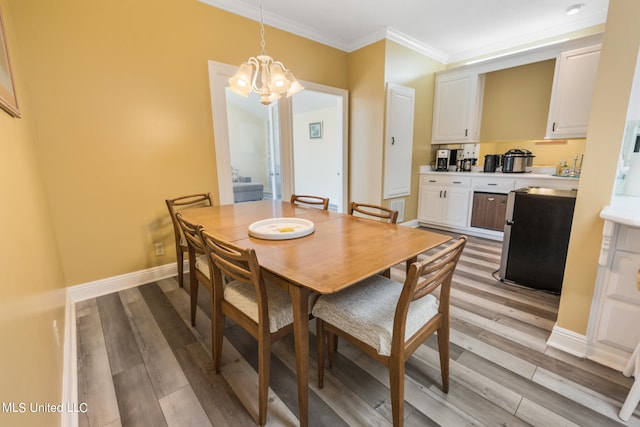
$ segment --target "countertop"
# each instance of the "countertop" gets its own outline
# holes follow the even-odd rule
[[[611,203],[603,208],[600,213],[600,218],[633,227],[640,227],[640,197],[620,196],[613,196]]]
[[[532,172],[528,173],[520,173],[484,172],[480,169],[475,171],[467,172],[443,171],[433,171],[429,165],[424,166],[420,166],[419,174],[430,173],[457,176],[484,177],[497,177],[517,179],[525,178],[573,180],[577,181],[580,177],[563,177],[552,175],[555,171],[554,168],[534,168]]]

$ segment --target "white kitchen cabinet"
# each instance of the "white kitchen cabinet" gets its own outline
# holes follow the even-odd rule
[[[482,102],[484,91],[484,75],[476,72],[438,73],[435,79],[435,88],[432,135],[432,144],[441,144],[471,142],[479,142],[480,132]]]
[[[550,103],[546,137],[551,139],[574,138],[582,138],[586,136],[600,54],[601,44],[563,52],[556,61],[556,66]]]
[[[429,166],[420,166],[420,173],[418,211],[417,220],[419,224],[435,228],[463,233],[495,240],[503,240],[503,231],[472,226],[471,221],[473,213],[473,201],[475,192],[502,194],[506,195],[513,189],[529,186],[558,189],[578,189],[579,178],[567,178],[535,173],[494,173],[472,172],[433,172]]]
[[[385,147],[384,168],[384,199],[410,195],[411,175],[413,144],[414,108],[415,89],[387,83],[386,105]]]
[[[419,198],[418,217],[418,221],[433,224],[443,225],[455,227],[467,227],[468,225],[470,184],[471,180],[465,177],[445,176],[439,177],[431,175],[427,176],[421,176]]]

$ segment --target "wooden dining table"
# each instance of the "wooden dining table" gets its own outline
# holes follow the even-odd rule
[[[330,294],[346,288],[364,279],[402,262],[415,260],[419,254],[450,240],[450,236],[356,216],[273,200],[262,200],[228,205],[184,209],[181,214],[187,221],[203,226],[209,233],[242,247],[254,249],[266,277],[288,290],[292,299],[299,409],[298,417],[301,426],[308,426],[309,297],[311,292]],[[254,222],[272,218],[302,218],[313,222],[314,230],[311,234],[293,239],[273,240],[251,237],[248,232],[249,226]]]

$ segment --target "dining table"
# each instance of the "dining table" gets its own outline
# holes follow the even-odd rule
[[[301,205],[279,200],[263,200],[251,202],[185,209],[181,211],[183,218],[194,224],[200,225],[212,235],[242,247],[254,249],[266,279],[276,283],[288,291],[292,301],[298,394],[298,417],[301,426],[308,426],[309,300],[310,293],[327,294],[335,293],[400,263],[416,261],[418,255],[451,240],[451,236],[430,231],[332,211]],[[249,228],[258,221],[269,219],[300,219],[310,221],[313,230],[308,234],[293,238],[281,236],[272,239],[267,236],[254,237],[257,233],[249,233]]]

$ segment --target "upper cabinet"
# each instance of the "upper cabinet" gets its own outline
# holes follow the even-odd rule
[[[603,35],[599,33],[580,38],[524,50],[510,55],[502,55],[472,62],[465,65],[436,73],[434,98],[432,132],[432,144],[448,144],[524,140],[582,138],[586,136]],[[485,129],[481,136],[480,127]]]
[[[474,72],[463,72],[461,73],[449,73],[437,74],[435,80],[435,87],[432,136],[432,144],[441,144],[471,142],[479,142],[482,104],[482,99],[484,91],[484,76]]]
[[[573,138],[582,138],[586,137],[592,100],[600,54],[601,45],[587,47],[564,52],[557,59],[549,111],[549,116],[546,134],[546,138],[552,139]]]

